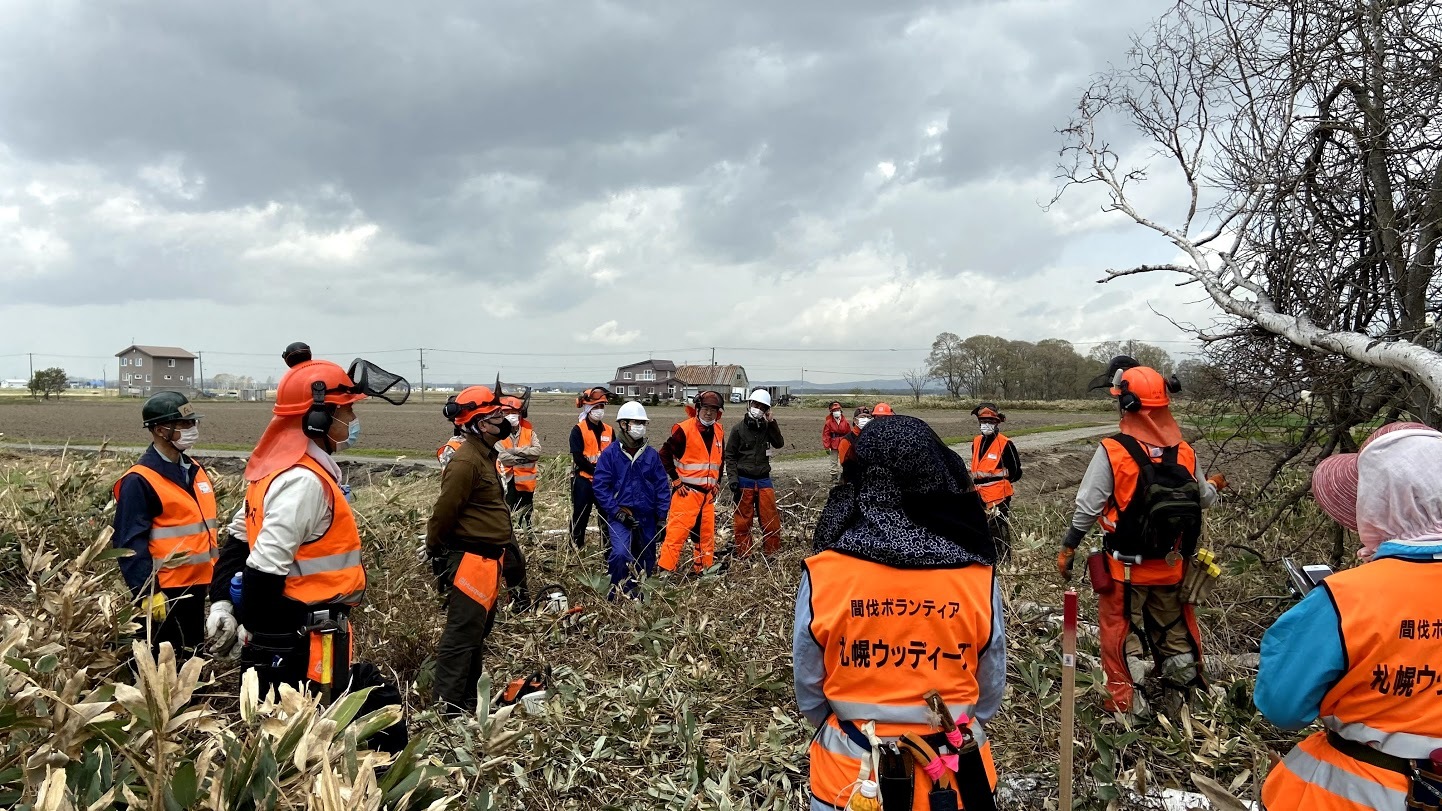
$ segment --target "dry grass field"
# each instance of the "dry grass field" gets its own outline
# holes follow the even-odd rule
[[[140,399],[68,398],[50,402],[19,398],[0,398],[0,441],[12,443],[142,445],[149,441],[139,419]],[[400,408],[377,402],[362,403],[358,408],[364,428],[359,452],[418,456],[430,454],[451,435],[449,425],[440,414],[442,396],[429,393],[424,404],[416,398]],[[270,418],[270,404],[212,400],[197,401],[197,410],[203,414],[201,449],[247,450],[253,447]],[[538,397],[529,410],[547,456],[563,454],[577,413],[570,397]],[[787,443],[781,457],[820,452],[825,408],[779,407],[775,410]],[[1106,414],[1040,410],[1012,412],[1005,427],[1012,432],[1068,425],[1109,422]],[[951,438],[971,436],[977,424],[968,411],[927,408],[914,412],[928,422],[941,436]],[[685,416],[680,406],[654,406],[649,409],[654,437],[660,435]],[[722,421],[728,426],[741,417],[745,406],[731,403]],[[891,400],[898,413],[907,412],[907,400]],[[616,406],[608,409],[608,420],[614,419]]]

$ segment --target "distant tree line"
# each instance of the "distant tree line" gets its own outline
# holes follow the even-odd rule
[[[1096,345],[1085,355],[1078,352],[1073,344],[1063,339],[1046,339],[1035,342],[1010,340],[990,335],[977,335],[963,339],[953,333],[943,331],[934,341],[924,369],[908,372],[905,376],[909,386],[919,393],[919,384],[929,379],[938,382],[951,397],[994,398],[1000,400],[1048,400],[1085,398],[1090,381],[1104,370],[1112,357],[1124,354],[1167,375],[1174,373],[1195,377],[1201,370],[1196,364],[1185,363],[1179,368],[1167,352],[1159,347],[1139,341],[1110,341]]]

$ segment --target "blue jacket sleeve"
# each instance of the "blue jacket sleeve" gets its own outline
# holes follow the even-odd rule
[[[1000,709],[1006,685],[1006,643],[1004,609],[999,581],[993,579],[992,607],[993,615],[990,643],[981,656],[978,665],[979,694],[975,711],[976,718],[984,723],[990,721]]]
[[[1341,635],[1339,615],[1329,592],[1324,586],[1314,589],[1298,604],[1286,612],[1265,633],[1262,640],[1260,665],[1255,687],[1254,702],[1259,711],[1273,724],[1284,729],[1301,729],[1316,719],[1324,696],[1346,672],[1346,659]]]
[[[669,512],[671,493],[671,484],[663,463],[658,452],[649,447],[644,457],[645,471],[644,478],[646,485],[651,489],[655,507],[655,512],[661,522],[664,522]]]
[[[113,528],[112,544],[115,548],[132,550],[134,554],[130,557],[120,558],[117,562],[123,578],[133,594],[138,594],[152,576],[153,564],[149,549],[150,532],[158,501],[149,484],[139,475],[132,473],[122,479],[118,496]]]
[[[597,461],[592,483],[594,497],[604,517],[608,520],[614,519],[619,505],[618,500],[621,469],[618,463],[619,452],[617,445],[611,444],[603,451]]]
[[[823,652],[811,633],[810,626],[812,620],[810,574],[803,571],[796,598],[793,637],[793,682],[798,705],[803,715],[815,726],[820,726],[831,712],[823,690],[825,675]]]

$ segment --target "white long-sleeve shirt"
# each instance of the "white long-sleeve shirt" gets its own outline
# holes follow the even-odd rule
[[[259,571],[284,576],[288,574],[298,549],[303,543],[316,540],[328,531],[333,519],[333,507],[329,491],[324,482],[309,468],[298,466],[282,472],[273,479],[264,496],[262,526],[247,559],[247,565]],[[312,441],[307,453],[339,482],[342,473],[334,460]],[[246,504],[241,505],[227,528],[232,537],[247,538],[245,515]]]

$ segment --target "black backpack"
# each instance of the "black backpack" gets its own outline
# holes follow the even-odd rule
[[[1162,559],[1178,548],[1186,558],[1194,554],[1201,534],[1201,489],[1193,473],[1178,462],[1178,446],[1164,448],[1159,461],[1153,462],[1140,442],[1130,436],[1119,434],[1111,438],[1126,450],[1140,468],[1136,488],[1126,509],[1121,512],[1115,532],[1107,537],[1108,548],[1124,556],[1140,556],[1144,559]]]

